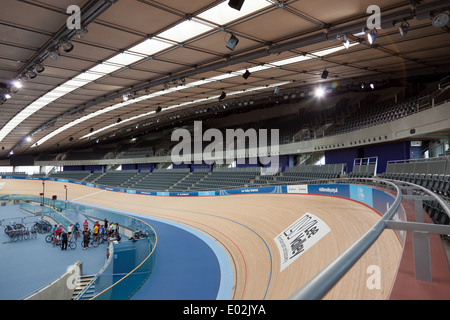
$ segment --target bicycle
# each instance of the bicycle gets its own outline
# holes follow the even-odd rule
[[[73,250],[75,250],[77,247],[77,243],[71,239],[69,240],[68,241],[68,247]],[[45,241],[48,243],[52,243],[54,239],[54,235],[52,234],[45,236]],[[56,243],[57,246],[61,246],[61,240],[57,242]]]
[[[46,221],[42,220],[40,221],[38,221],[32,226],[31,231],[36,232],[42,234],[50,232],[52,228],[51,224]]]

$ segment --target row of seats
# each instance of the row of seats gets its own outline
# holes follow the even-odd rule
[[[442,158],[426,159],[421,159],[417,160],[413,159],[402,161],[392,161],[388,162],[386,172],[380,175],[381,178],[409,182],[423,187],[441,196],[444,200],[448,201],[450,198],[450,158],[446,157],[440,157]],[[424,209],[435,223],[446,224],[450,224],[450,219],[446,213],[436,200],[424,200]]]

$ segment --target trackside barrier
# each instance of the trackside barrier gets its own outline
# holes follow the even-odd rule
[[[330,180],[316,180],[304,181],[297,185],[258,187],[198,192],[157,192],[108,188],[80,182],[61,179],[40,178],[40,180],[49,180],[81,184],[106,190],[128,193],[171,197],[196,196],[220,196],[244,194],[278,193],[299,194],[311,194],[333,196],[350,199],[363,203],[379,212],[383,217],[364,235],[333,262],[321,271],[289,298],[292,299],[320,299],[333,287],[370,247],[385,229],[393,229],[398,235],[403,246],[405,242],[406,231],[411,231],[419,236],[414,236],[416,254],[415,253],[416,279],[420,280],[431,281],[431,269],[429,255],[429,242],[427,248],[427,236],[422,234],[437,233],[450,235],[450,225],[440,225],[406,222],[406,216],[402,206],[400,206],[402,200],[418,199],[416,211],[423,210],[420,198],[424,199],[432,198],[437,200],[450,218],[450,209],[447,203],[438,196],[423,187],[402,181],[398,181],[375,178],[341,178]],[[380,189],[394,190],[396,197]],[[419,190],[422,194],[413,194],[412,190]],[[14,179],[14,177],[0,177],[4,179]],[[16,179],[27,179],[22,176]],[[424,198],[423,192],[427,194]],[[35,180],[39,178],[30,178]]]
[[[312,300],[321,299],[347,272],[360,258],[378,238],[385,229],[390,229],[408,231],[413,231],[413,239],[415,272],[416,280],[431,281],[431,271],[430,252],[428,234],[433,233],[448,234],[450,231],[450,225],[439,225],[401,221],[392,221],[392,219],[400,207],[400,204],[403,199],[421,199],[416,204],[416,218],[420,210],[423,222],[423,210],[421,200],[422,195],[413,195],[411,189],[418,189],[434,198],[440,203],[446,214],[450,216],[450,206],[438,196],[429,191],[423,187],[401,181],[392,181],[366,178],[362,180],[358,179],[360,182],[377,183],[381,183],[394,188],[397,194],[394,202],[390,208],[385,212],[380,220],[364,235],[341,255],[317,274],[289,298],[292,300]],[[409,196],[403,196],[402,191],[405,188],[397,184],[406,184],[410,187],[408,190]]]
[[[92,207],[76,203],[59,201],[58,200],[51,203],[55,208],[44,205],[44,210],[48,209],[50,217],[65,218],[58,210],[58,208],[67,208],[100,221],[106,218],[119,224],[122,231],[125,229],[139,232],[139,237],[134,236],[134,240],[116,242],[112,242],[109,246],[109,257],[106,261],[104,266],[89,284],[74,300],[125,300],[129,299],[134,295],[150,276],[154,269],[156,262],[157,235],[155,231],[149,224],[138,218],[115,212]],[[38,201],[42,197],[19,195],[3,195],[0,199],[5,199],[29,201]],[[44,291],[51,292],[53,298],[58,297],[58,291],[59,289],[60,299],[71,297],[71,294],[67,296],[67,290],[61,290],[61,285],[52,287],[58,289]],[[131,252],[134,259],[129,259]],[[51,199],[44,199],[46,202]],[[65,225],[71,224],[66,222]]]

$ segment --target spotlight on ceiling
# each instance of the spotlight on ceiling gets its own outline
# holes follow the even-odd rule
[[[367,38],[369,43],[372,44],[374,43],[376,39],[378,34],[377,33],[376,29],[372,29],[372,31],[371,31],[367,34]]]
[[[231,36],[226,45],[226,46],[229,50],[233,51],[238,43],[239,43],[239,39],[235,36],[232,33]]]
[[[433,17],[432,21],[432,25],[435,27],[441,28],[444,27],[448,24],[450,19],[448,14],[444,13],[440,13]]]
[[[370,88],[373,89],[375,88],[375,84],[374,83],[370,83]]]
[[[402,37],[406,36],[409,28],[409,24],[405,21],[404,23],[403,21],[399,28],[399,33],[400,33]]]
[[[42,73],[45,69],[45,68],[42,64],[38,64],[35,68],[35,71],[38,73]]]
[[[229,1],[228,5],[232,8],[238,10],[239,12],[242,7],[245,0],[229,0]]]
[[[37,75],[36,72],[35,72],[31,69],[26,72],[26,76],[30,79],[32,79],[36,78]]]
[[[221,101],[226,98],[226,94],[223,90],[222,92],[218,99],[220,100],[218,101]]]
[[[348,35],[346,34],[342,35],[341,34],[337,35],[337,41],[342,41],[342,43],[347,50],[350,46],[350,42],[348,38]]]
[[[122,96],[123,101],[125,102],[129,100],[130,94],[128,93],[124,94]]]
[[[12,81],[12,86],[17,89],[18,89],[22,88],[22,84],[20,80],[16,80]]]
[[[251,74],[247,69],[245,73],[244,73],[242,77],[246,80],[248,79]]]
[[[48,51],[48,55],[50,59],[54,61],[58,60],[59,56],[60,56],[59,49],[60,48],[56,47]]]
[[[78,29],[76,32],[76,36],[80,39],[84,38],[88,32],[87,28],[85,27],[81,29]]]
[[[323,79],[327,79],[329,73],[327,69],[325,69],[322,71],[321,78]]]
[[[61,43],[61,47],[63,50],[63,51],[67,53],[72,51],[74,47],[70,40],[63,40]]]
[[[314,93],[317,98],[321,98],[325,95],[325,91],[324,88],[320,87],[318,87],[315,91]]]
[[[120,123],[122,120],[120,117],[117,119],[117,123]]]

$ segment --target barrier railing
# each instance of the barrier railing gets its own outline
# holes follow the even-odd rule
[[[384,213],[382,217],[372,228],[335,260],[317,274],[290,297],[291,300],[313,300],[320,299],[326,295],[330,289],[334,286],[374,243],[385,229],[390,229],[408,231],[413,231],[413,243],[415,255],[416,279],[418,280],[431,281],[431,269],[428,233],[434,233],[446,234],[450,233],[450,225],[438,225],[422,223],[421,222],[391,221],[400,206],[402,200],[416,200],[416,213],[421,210],[423,223],[423,210],[422,205],[423,195],[417,194],[412,194],[411,190],[416,189],[428,195],[425,199],[432,198],[438,202],[450,217],[450,206],[438,196],[423,187],[402,181],[391,181],[379,179],[367,178],[364,179],[339,179],[339,182],[361,182],[365,181],[371,183],[384,184],[393,188],[396,192],[396,197],[394,202],[390,208]],[[403,195],[404,186],[398,186],[404,184],[410,186],[407,189],[407,196]],[[416,214],[416,219],[421,215]]]
[[[49,202],[47,197],[44,202],[51,204],[51,207],[46,204],[42,206],[43,210],[41,214],[50,216],[54,220],[63,225],[64,228],[73,223],[62,214],[63,210],[74,211],[83,215],[101,221],[106,218],[110,221],[120,224],[121,230],[134,230],[133,240],[114,242],[111,243],[110,257],[106,260],[104,267],[99,272],[94,279],[76,298],[76,300],[90,299],[103,300],[125,300],[131,298],[148,278],[153,271],[156,261],[157,235],[153,228],[141,219],[127,215],[99,208],[95,208],[77,203],[67,202],[58,200]],[[39,202],[42,198],[37,196],[15,195],[6,195],[1,197],[3,199],[10,199]],[[129,259],[132,250],[134,259]],[[95,293],[93,295],[89,294],[91,290]]]
[[[431,281],[431,268],[427,269],[422,265],[429,265],[429,253],[426,244],[428,240],[426,236],[430,233],[450,234],[450,225],[439,225],[423,223],[416,219],[416,222],[398,221],[392,219],[399,211],[402,200],[414,201],[416,205],[416,212],[423,212],[422,201],[432,199],[437,201],[450,218],[450,206],[437,195],[425,188],[408,182],[375,178],[338,178],[331,180],[327,179],[323,180],[299,181],[300,185],[296,185],[226,190],[222,190],[211,192],[195,192],[190,196],[211,196],[225,194],[272,193],[309,193],[323,194],[327,192],[332,192],[337,196],[347,197],[367,204],[366,189],[372,189],[381,193],[386,192],[364,186],[359,187],[354,184],[373,185],[377,187],[395,191],[395,199],[384,203],[384,208],[378,209],[373,204],[368,204],[381,213],[382,217],[371,229],[334,261],[321,271],[290,297],[290,299],[320,299],[331,289],[362,256],[378,238],[385,229],[392,229],[398,232],[410,231],[419,237],[414,236],[415,250],[423,250],[414,263],[418,266],[416,270],[416,279],[427,281]],[[123,299],[122,291],[136,280],[141,281],[140,276],[146,273],[148,266],[154,263],[152,255],[156,247],[156,237],[155,244],[150,254],[135,268],[119,279],[112,279],[110,287],[103,286],[102,291],[96,290],[97,294],[93,299]],[[163,196],[189,196],[188,194],[170,193],[162,193]],[[341,191],[337,191],[336,185],[347,186]],[[383,213],[387,203],[390,207]],[[112,273],[104,271],[105,275]]]

